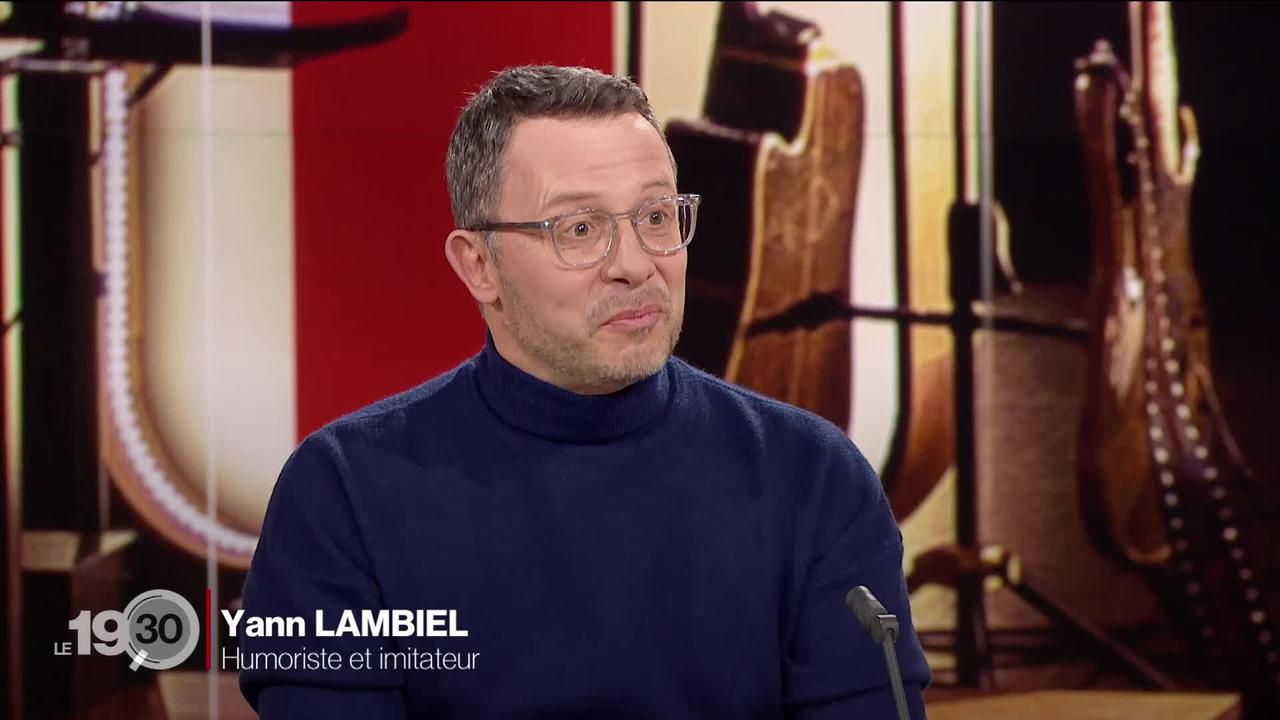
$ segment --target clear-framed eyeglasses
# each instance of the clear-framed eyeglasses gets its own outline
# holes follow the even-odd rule
[[[593,209],[581,209],[539,221],[482,223],[464,229],[479,232],[502,231],[549,231],[555,253],[560,261],[574,269],[587,268],[600,263],[609,256],[618,237],[618,219],[630,220],[644,250],[652,254],[662,256],[672,255],[687,247],[693,238],[701,197],[696,194],[672,194],[648,200],[627,212],[615,214]]]

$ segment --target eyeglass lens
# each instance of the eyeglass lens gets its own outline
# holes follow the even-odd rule
[[[564,261],[575,264],[586,264],[600,260],[607,251],[614,227],[614,217],[602,211],[588,211],[569,215],[560,219],[553,228],[553,235],[559,254]],[[638,210],[635,224],[643,244],[651,251],[666,252],[678,249],[687,243],[694,226],[694,207],[691,203],[670,199],[665,199],[644,206]]]

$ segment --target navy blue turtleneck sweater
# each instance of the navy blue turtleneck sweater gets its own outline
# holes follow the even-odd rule
[[[894,711],[883,656],[843,605],[849,588],[865,583],[903,623],[897,648],[914,718],[925,717],[919,693],[930,677],[912,625],[902,570],[902,539],[873,469],[838,427],[808,413],[728,384],[673,358],[658,373],[610,396],[582,396],[546,383],[504,361],[489,339],[483,351],[445,375],[330,424],[307,438],[286,464],[273,493],[242,600],[246,616],[301,616],[306,622],[306,637],[246,637],[240,625],[240,654],[242,690],[265,720],[285,718],[654,718],[893,718]],[[314,617],[320,608],[331,630],[345,609],[449,609],[466,637],[315,637]],[[341,653],[340,669],[312,668],[319,649]],[[411,651],[419,652],[413,669],[379,669],[380,657],[407,663]],[[374,668],[351,667],[350,657],[367,649]]]

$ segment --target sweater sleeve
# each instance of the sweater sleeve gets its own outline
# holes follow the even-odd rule
[[[342,451],[332,437],[314,436],[303,442],[283,468],[272,495],[243,593],[244,617],[301,617],[306,631],[303,637],[246,637],[243,619],[240,630],[241,691],[263,720],[303,717],[316,719],[357,717],[372,720],[400,720],[406,717],[403,695],[403,675],[396,671],[352,668],[351,655],[379,651],[378,638],[316,637],[316,610],[324,610],[326,628],[334,627],[343,610],[382,609],[381,597],[359,527],[355,520],[340,468],[344,466]],[[320,651],[339,659],[336,668],[319,667],[303,658],[315,658]]]
[[[896,710],[882,648],[861,628],[844,603],[847,592],[857,585],[866,585],[891,613],[897,614],[901,626],[896,648],[911,718],[918,720],[926,718],[921,693],[932,679],[914,628],[904,574],[902,537],[880,483],[868,462],[847,438],[840,437],[834,459],[825,470],[813,550],[799,594],[799,612],[784,661],[784,701],[787,717],[799,720],[824,720],[828,718],[894,718]]]

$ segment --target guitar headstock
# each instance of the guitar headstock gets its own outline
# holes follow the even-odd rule
[[[820,29],[813,22],[775,10],[763,11],[755,2],[721,4],[714,49],[703,113],[707,119],[723,126],[756,132],[775,132],[791,140],[799,130],[800,115],[811,62],[819,45]]]

